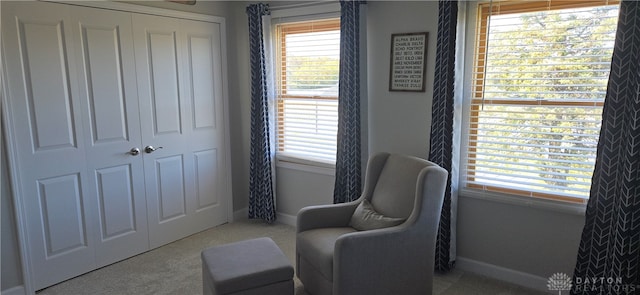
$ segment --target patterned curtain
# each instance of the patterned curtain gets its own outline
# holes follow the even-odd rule
[[[347,1],[341,0],[341,25],[339,84],[339,110],[336,164],[336,170],[334,192],[334,203],[341,203],[355,200],[361,196],[361,149],[360,120],[360,82],[359,33],[360,4],[364,1]]]
[[[586,211],[586,217],[573,280],[572,294],[638,294],[640,290],[640,0],[626,0],[621,3],[618,24],[610,74],[603,112],[603,118],[589,200]]]
[[[249,198],[249,205],[248,210],[250,219],[261,219],[268,223],[274,222],[276,218],[273,184],[272,163],[272,140],[270,134],[269,107],[265,51],[265,46],[263,36],[263,16],[269,14],[268,5],[261,3],[249,5],[246,10],[248,15],[251,76],[251,127],[250,138],[251,142],[250,151]]]
[[[439,9],[436,61],[435,69],[430,142],[429,160],[446,169],[449,173],[438,233],[436,246],[435,269],[441,271],[448,271],[453,265],[455,258],[451,249],[455,249],[455,244],[451,242],[455,228],[452,224],[452,217],[455,217],[455,208],[452,201],[452,180],[452,174],[454,107],[454,89],[455,67],[456,44],[458,5],[457,1],[439,0]]]

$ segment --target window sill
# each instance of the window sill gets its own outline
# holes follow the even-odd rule
[[[315,159],[311,159],[293,156],[278,154],[276,157],[276,167],[313,173],[331,176],[335,176],[335,164]]]
[[[463,198],[468,198],[484,200],[493,202],[525,207],[571,214],[575,215],[584,216],[586,209],[586,204],[573,203],[539,198],[521,196],[502,193],[477,190],[476,189],[462,188],[459,192],[459,196]]]

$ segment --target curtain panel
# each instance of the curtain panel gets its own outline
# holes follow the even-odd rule
[[[458,6],[457,1],[439,0],[439,9],[436,60],[435,68],[430,141],[429,160],[448,170],[449,174],[437,237],[435,259],[435,269],[441,271],[448,271],[453,266],[455,259],[455,244],[452,238],[455,234],[455,217],[456,207],[451,205],[456,203],[455,196],[452,192],[453,131],[454,125],[454,86]]]
[[[590,195],[586,211],[585,222],[575,268],[571,294],[638,294],[640,290],[640,1],[628,0],[621,2],[610,75],[603,109],[602,122]]]
[[[334,203],[341,203],[355,200],[360,197],[362,188],[361,181],[361,161],[360,108],[360,59],[359,55],[360,47],[359,23],[360,17],[360,5],[363,1],[341,1],[340,34],[340,57],[339,80],[338,130],[337,139],[336,169],[334,192]]]
[[[268,5],[261,3],[249,5],[246,10],[249,24],[249,41],[251,76],[251,91],[250,160],[248,218],[253,219],[261,219],[268,223],[276,221],[276,215],[273,182],[273,145],[271,133],[267,79],[267,65],[265,51],[263,17],[269,14]]]

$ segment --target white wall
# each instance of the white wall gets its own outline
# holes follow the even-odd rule
[[[385,151],[412,155],[424,158],[428,157],[431,113],[431,99],[433,91],[433,75],[435,67],[435,56],[438,10],[436,1],[372,1],[368,3],[367,31],[369,103],[369,149],[371,153]],[[427,53],[426,92],[388,92],[390,59],[390,41],[392,33],[429,32]]]
[[[306,206],[326,204],[333,204],[333,193],[335,178],[333,175],[329,175],[286,168],[278,167],[276,175],[276,184],[277,192],[276,201],[277,211],[279,214],[280,221],[289,224],[295,224],[295,217],[300,209]]]
[[[458,254],[462,257],[530,274],[542,278],[540,289],[546,290],[546,281],[552,274],[560,272],[572,275],[576,261],[577,253],[585,217],[576,213],[569,213],[548,209],[509,204],[472,198],[460,197],[458,207]]]
[[[248,34],[248,24],[246,10],[248,2],[240,1],[235,1],[229,4],[228,31],[228,59],[229,91],[231,139],[233,190],[233,210],[240,210],[248,207],[249,162],[250,142],[249,138],[250,126],[250,84]]]

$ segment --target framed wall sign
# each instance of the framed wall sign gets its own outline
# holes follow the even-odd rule
[[[389,91],[398,91],[425,92],[426,51],[428,38],[428,32],[419,32],[417,33],[412,33],[392,34],[391,39],[390,72]]]

